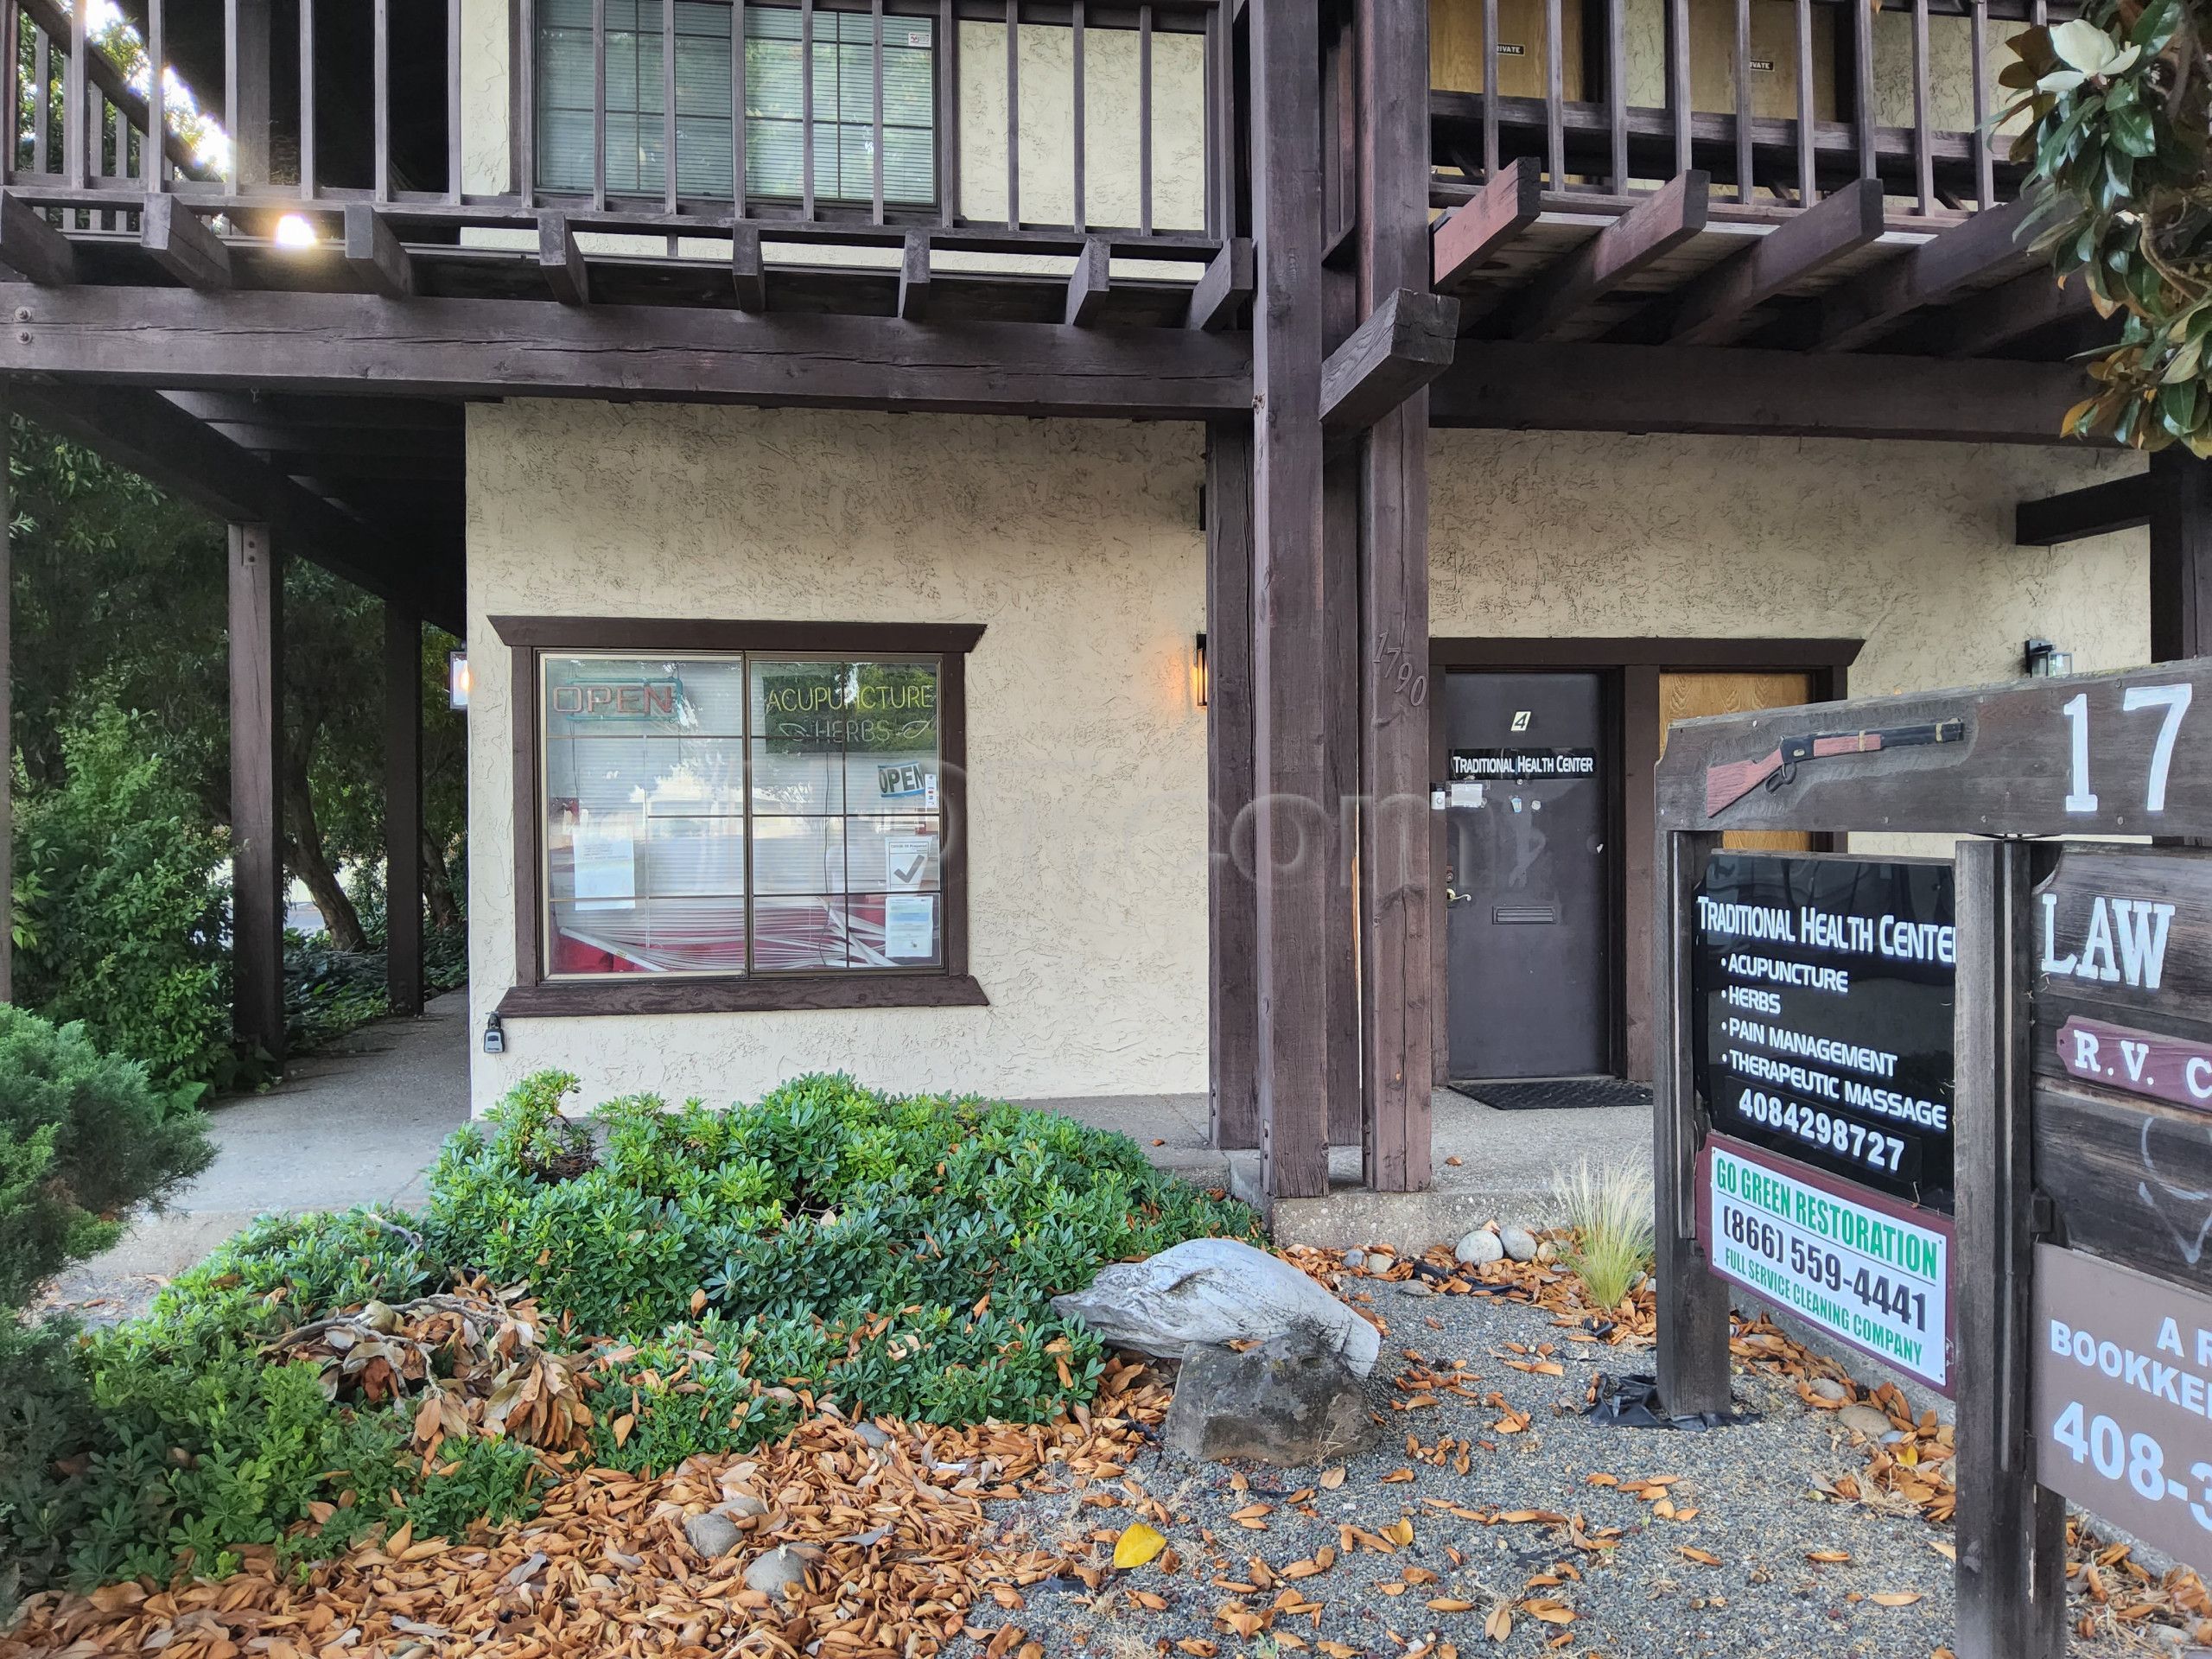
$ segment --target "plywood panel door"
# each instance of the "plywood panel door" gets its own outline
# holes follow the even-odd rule
[[[1481,0],[1430,0],[1431,84],[1434,89],[1479,93],[1484,90],[1484,7]],[[1546,0],[1498,0],[1497,83],[1501,96],[1542,99],[1548,94],[1548,21]],[[1560,0],[1563,98],[1571,101],[1584,99],[1581,0]]]
[[[1757,117],[1794,119],[1797,113],[1798,79],[1796,9],[1792,0],[1752,0],[1750,9],[1749,51],[1752,112]],[[1693,108],[1701,112],[1734,112],[1735,0],[1688,0]],[[1835,98],[1836,29],[1844,13],[1840,6],[1816,3],[1810,8],[1810,41],[1813,67],[1813,104],[1816,120],[1837,119]]]
[[[1663,755],[1669,724],[1678,720],[1801,704],[1812,701],[1816,694],[1813,675],[1801,672],[1664,672],[1659,677],[1660,747]],[[1814,838],[1802,832],[1729,832],[1722,837],[1725,847],[1784,852],[1813,850]]]

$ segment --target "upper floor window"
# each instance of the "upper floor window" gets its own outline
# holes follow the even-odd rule
[[[871,14],[816,9],[812,26],[814,190],[817,201],[872,202],[874,188],[876,49]],[[660,196],[666,191],[664,8],[658,0],[606,0],[605,185],[610,194]],[[805,54],[800,13],[795,7],[747,4],[745,16],[745,193],[748,200],[801,199],[804,188]],[[690,198],[732,199],[732,6],[715,0],[682,0],[675,6],[676,162],[678,194]],[[538,54],[538,173],[544,189],[586,194],[593,191],[595,67],[592,0],[541,0]],[[924,207],[934,201],[935,20],[926,16],[884,16],[881,54],[883,197],[887,204]]]

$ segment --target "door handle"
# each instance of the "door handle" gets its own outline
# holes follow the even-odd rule
[[[1457,905],[1474,902],[1475,894],[1459,893],[1447,885],[1445,889],[1446,899],[1446,909]]]

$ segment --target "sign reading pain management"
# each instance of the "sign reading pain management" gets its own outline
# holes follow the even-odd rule
[[[1785,1154],[1878,1191],[1948,1213],[1952,1188],[1953,993],[1956,946],[1951,869],[1947,863],[1723,852],[1714,855],[1696,893],[1692,970],[1694,1066],[1702,1102],[1715,1130]]]
[[[1951,1321],[1948,1300],[1950,1234],[1948,1222],[1891,1201],[1853,1193],[1846,1184],[1715,1136],[1700,1153],[1697,1197],[1700,1230],[1713,1271],[1939,1390],[1948,1393]]]
[[[2212,1570],[2212,1298],[2087,1254],[2038,1243],[2034,1258],[2031,1397],[2037,1480],[2176,1558]]]

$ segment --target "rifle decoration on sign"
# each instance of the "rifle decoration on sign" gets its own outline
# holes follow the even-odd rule
[[[1706,785],[1707,817],[1715,817],[1761,785],[1773,791],[1795,782],[1799,765],[1805,761],[1905,747],[1961,742],[1966,738],[1966,721],[1954,719],[1853,733],[1808,734],[1783,739],[1775,749],[1763,757],[1708,766]]]

